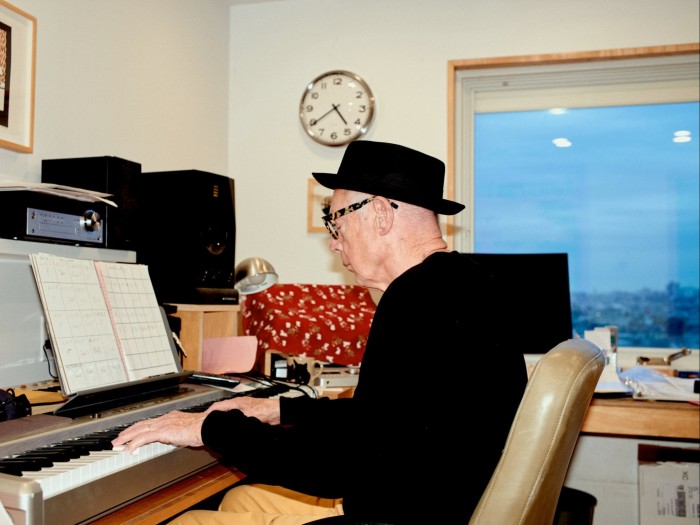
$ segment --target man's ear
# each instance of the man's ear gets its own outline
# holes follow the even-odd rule
[[[394,220],[394,210],[387,198],[378,196],[372,201],[375,212],[375,224],[380,235],[386,235],[392,228]]]

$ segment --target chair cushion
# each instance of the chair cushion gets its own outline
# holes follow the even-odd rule
[[[289,355],[310,357],[323,362],[349,366],[360,366],[364,352],[367,338],[376,307],[368,289],[357,285],[287,284],[278,283],[262,292],[245,296],[242,306],[242,324],[245,335],[255,335],[258,339],[258,356],[264,355],[267,350],[276,350]]]

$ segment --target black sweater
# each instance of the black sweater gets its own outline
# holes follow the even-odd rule
[[[320,496],[344,498],[343,511],[351,517],[401,524],[436,523],[443,525],[467,523],[497,463],[527,380],[524,359],[516,346],[514,337],[500,321],[498,311],[504,296],[496,286],[492,276],[467,255],[453,252],[434,254],[393,281],[380,299],[371,327],[354,398],[346,399],[281,398],[281,426],[269,426],[238,411],[210,413],[202,428],[203,442],[256,481],[279,485]]]

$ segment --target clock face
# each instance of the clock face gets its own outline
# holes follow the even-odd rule
[[[300,117],[302,125],[311,138],[322,144],[330,146],[341,146],[355,140],[366,132],[374,116],[374,98],[368,85],[356,74],[345,71],[333,71],[321,75],[309,83],[303,94],[300,105]]]

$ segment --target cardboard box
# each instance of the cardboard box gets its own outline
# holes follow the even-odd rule
[[[700,464],[691,462],[660,461],[662,462],[639,462],[639,483],[640,525],[698,525],[700,521]]]

